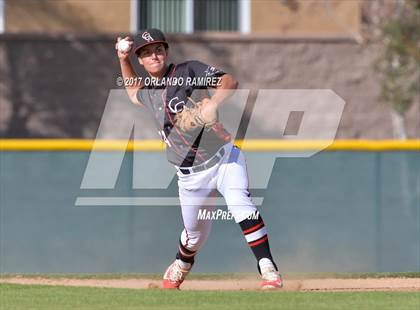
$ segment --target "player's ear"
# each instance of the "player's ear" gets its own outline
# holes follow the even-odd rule
[[[144,65],[142,60],[141,57],[137,57],[140,64],[143,65]]]

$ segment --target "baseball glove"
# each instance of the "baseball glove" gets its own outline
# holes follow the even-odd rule
[[[175,117],[175,125],[179,128],[184,131],[190,131],[194,130],[199,127],[210,128],[218,121],[218,117],[217,108],[206,98],[201,101],[197,102],[193,101],[191,98],[187,98],[194,104],[190,107],[184,106],[183,110],[177,113]]]

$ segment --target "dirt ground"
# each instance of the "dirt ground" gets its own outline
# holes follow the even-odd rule
[[[369,278],[366,279],[292,279],[284,281],[284,288],[280,291],[420,291],[420,278]],[[161,281],[148,279],[70,279],[62,278],[56,279],[38,278],[13,277],[0,279],[0,283],[9,283],[33,285],[51,285],[74,286],[101,287],[144,289],[157,289],[161,287]],[[192,280],[186,280],[182,286],[182,290],[259,290],[259,281],[251,279],[196,280]]]

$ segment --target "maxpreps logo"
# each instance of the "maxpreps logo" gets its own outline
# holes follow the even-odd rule
[[[156,124],[151,121],[147,125],[147,119],[144,115],[144,110],[133,105],[128,98],[125,90],[117,89],[110,91],[94,145],[91,152],[80,187],[83,193],[74,203],[78,206],[154,206],[152,205],[169,206],[179,205],[179,196],[168,197],[167,191],[177,172],[172,165],[168,163],[165,152],[148,150],[141,147],[132,154],[132,189],[136,191],[129,197],[114,196],[117,181],[126,152],[125,148],[105,153],[101,146],[101,140],[115,136],[115,123],[118,122],[118,137],[126,137],[124,143],[128,144],[133,134],[135,144],[149,145],[144,139],[144,132],[156,132]],[[287,149],[277,148],[272,150],[247,156],[247,164],[249,179],[249,190],[267,189],[273,167],[277,158],[286,157],[309,157],[323,150],[333,143],[345,104],[344,100],[331,90],[327,89],[301,90],[292,90],[264,89],[258,91],[242,144],[245,151],[249,142],[258,137],[260,145],[269,133],[270,141],[280,141],[298,142],[299,149]],[[218,110],[220,121],[234,138],[237,134],[251,90],[240,89]],[[200,206],[226,206],[224,197],[215,197],[207,203],[199,199]],[[264,197],[253,196],[252,200],[256,206],[263,204]],[[177,111],[181,103],[174,98],[172,108]],[[92,195],[90,189],[99,194],[103,189],[104,196]],[[165,140],[171,142],[171,135],[177,133],[173,130]],[[306,148],[301,148],[301,140],[306,141]],[[153,95],[162,97],[163,90]],[[149,193],[146,197],[140,193]],[[154,194],[150,195],[151,189]]]
[[[204,208],[199,210],[197,215],[197,219],[200,220],[234,220],[234,217],[231,211],[227,211],[222,209],[213,210],[209,210]],[[249,215],[248,213],[244,214],[246,219],[251,220],[255,220],[259,219],[259,211],[255,211],[257,212],[254,212]],[[239,213],[238,216],[240,216],[241,217]]]

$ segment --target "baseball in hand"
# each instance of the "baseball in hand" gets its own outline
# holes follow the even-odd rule
[[[117,43],[117,47],[119,51],[125,53],[129,52],[130,48],[131,48],[129,42],[126,40],[123,39],[121,40]]]

